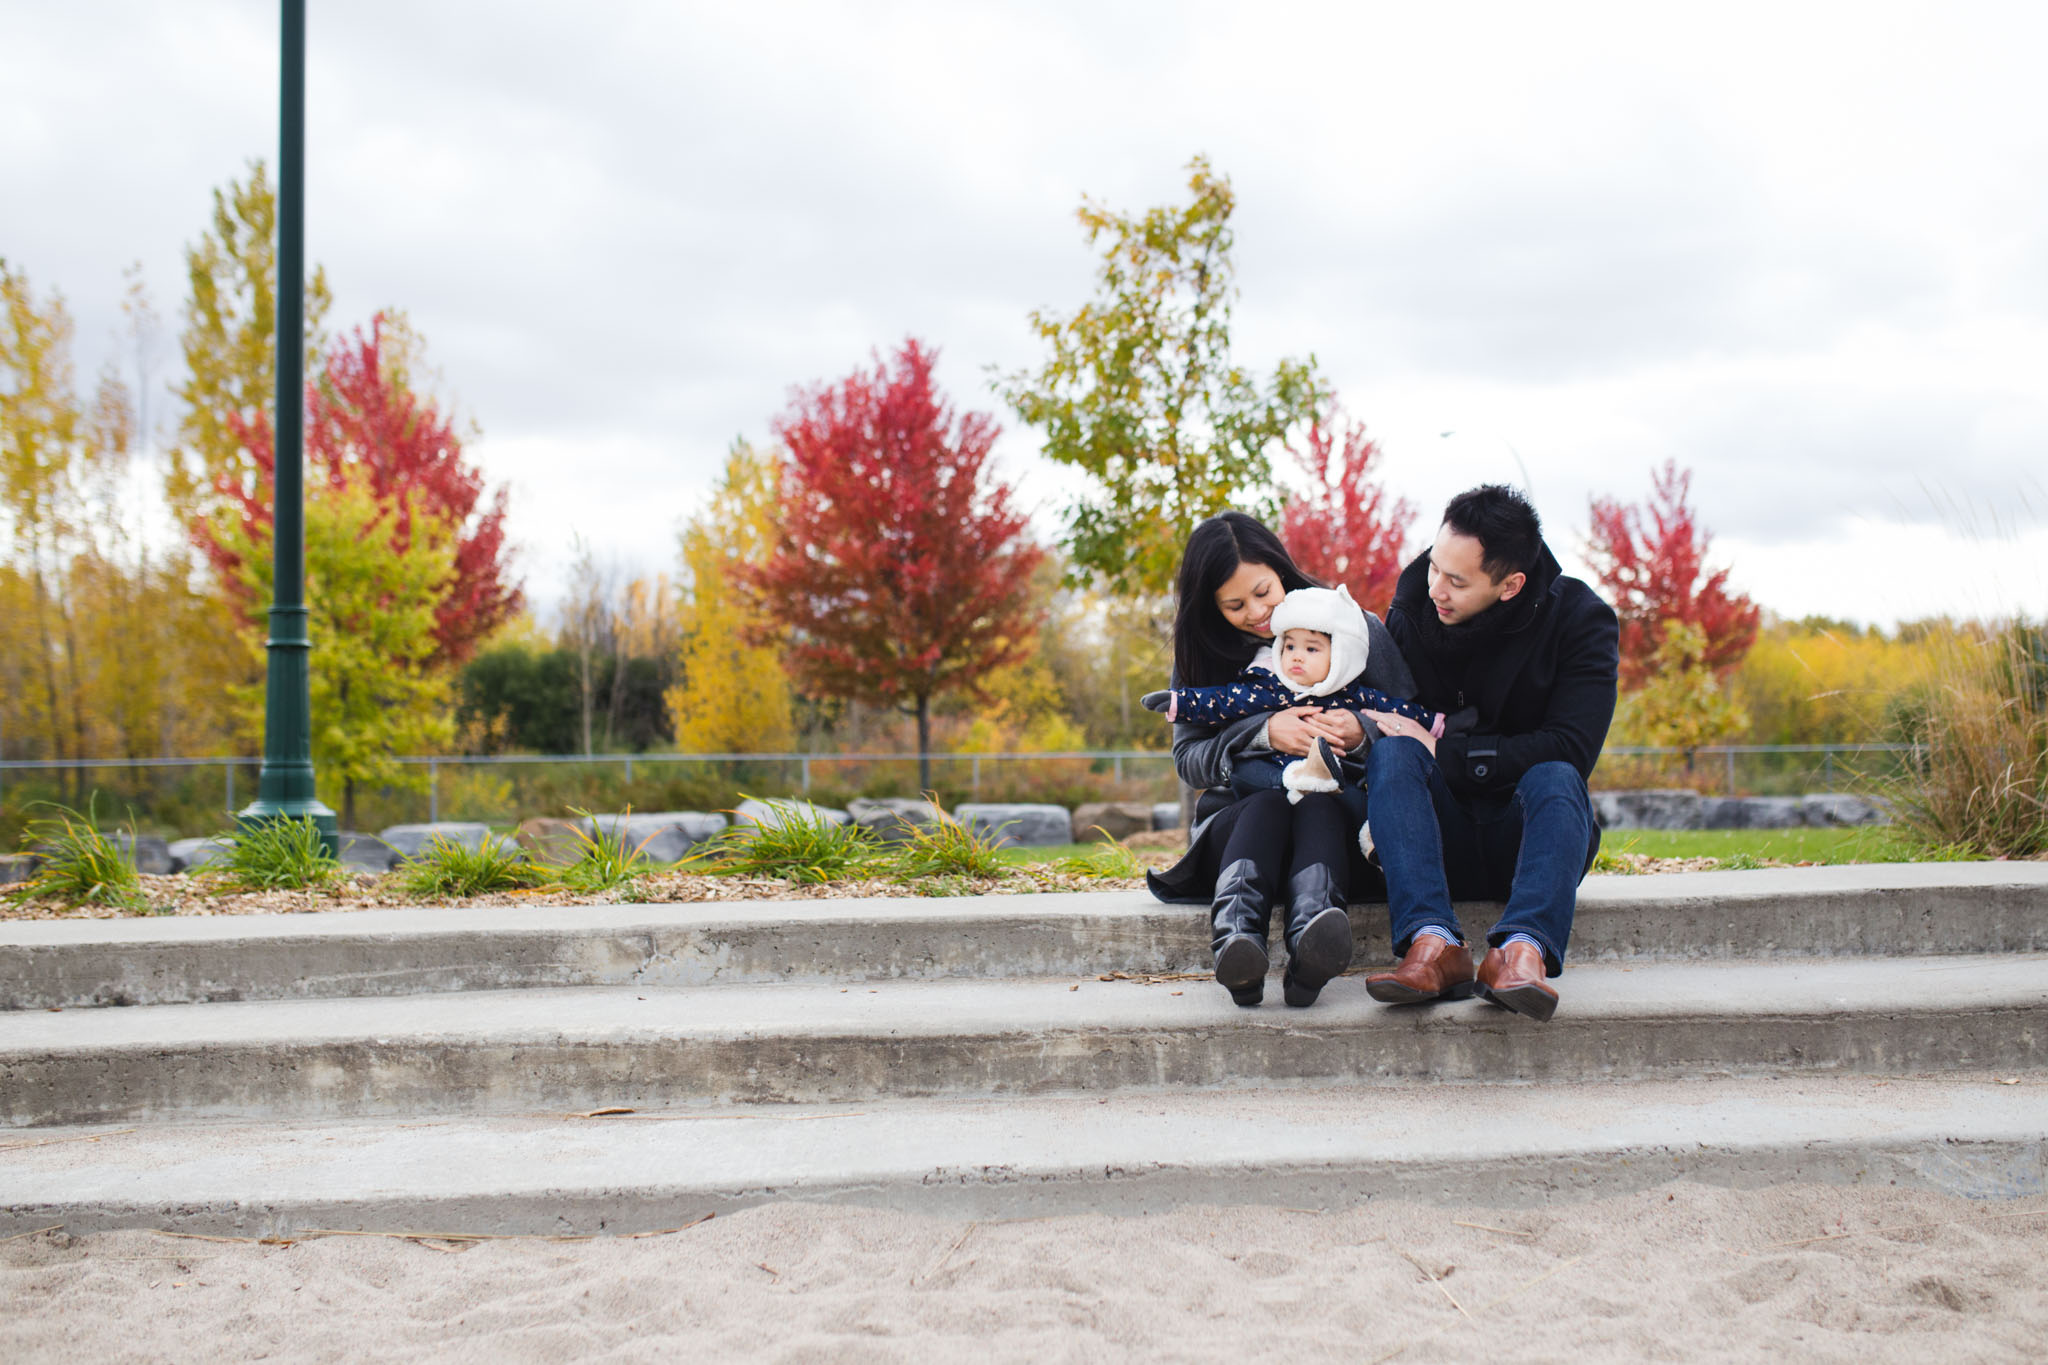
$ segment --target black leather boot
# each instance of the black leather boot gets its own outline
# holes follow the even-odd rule
[[[1319,864],[1302,869],[1291,878],[1284,936],[1290,957],[1283,981],[1284,1000],[1291,1007],[1312,1006],[1326,982],[1343,972],[1352,960],[1353,938],[1343,894],[1331,869]]]
[[[1253,859],[1241,859],[1220,870],[1212,907],[1212,944],[1215,979],[1229,990],[1234,1002],[1247,1008],[1261,1004],[1269,962],[1266,946],[1270,915],[1269,898]]]

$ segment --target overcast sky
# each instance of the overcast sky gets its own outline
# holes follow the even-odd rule
[[[1089,295],[1093,263],[1072,216],[1081,194],[1130,210],[1181,198],[1189,156],[1206,152],[1239,192],[1237,351],[1256,368],[1309,352],[1384,446],[1389,484],[1429,509],[1480,479],[1529,480],[1559,553],[1572,560],[1595,492],[1637,499],[1667,456],[1689,467],[1718,560],[1768,608],[1884,622],[1942,611],[2048,610],[2048,264],[2048,8],[2035,4],[1259,4],[543,4],[313,0],[310,6],[308,255],[328,269],[339,327],[395,305],[411,314],[461,411],[483,429],[470,453],[512,496],[512,524],[533,598],[553,600],[576,533],[645,572],[672,566],[675,528],[700,502],[734,436],[763,439],[794,385],[838,378],[913,334],[942,349],[941,377],[961,406],[998,410],[986,372],[1034,363],[1030,309],[1073,310]],[[167,318],[183,307],[183,252],[207,224],[212,189],[276,154],[276,6],[262,3],[0,0],[0,256],[70,302],[86,379],[112,350],[124,265],[139,260]],[[1051,530],[1068,485],[1007,413],[999,453]]]

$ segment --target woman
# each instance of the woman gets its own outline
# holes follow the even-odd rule
[[[1155,897],[1174,903],[1210,903],[1215,976],[1241,1007],[1261,1004],[1268,965],[1267,941],[1273,906],[1281,904],[1288,961],[1283,994],[1289,1006],[1308,1006],[1351,961],[1352,937],[1345,906],[1374,877],[1358,848],[1359,822],[1333,793],[1309,793],[1293,804],[1285,790],[1261,790],[1239,797],[1228,790],[1232,766],[1243,755],[1270,753],[1305,757],[1320,740],[1340,754],[1361,757],[1376,730],[1354,713],[1303,706],[1211,727],[1182,723],[1174,727],[1174,760],[1179,779],[1200,792],[1188,853],[1172,869],[1147,877]],[[1230,681],[1272,637],[1270,616],[1289,590],[1322,586],[1299,569],[1271,531],[1246,513],[1228,512],[1200,524],[1191,535],[1179,571],[1172,686],[1212,686]],[[1383,623],[1366,612],[1369,642],[1364,682],[1392,696],[1412,697],[1415,682]]]

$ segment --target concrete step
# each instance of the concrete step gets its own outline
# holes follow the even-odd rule
[[[1529,1225],[1524,1209],[1639,1190],[1679,1178],[1743,1188],[1787,1182],[1904,1186],[1986,1199],[2048,1194],[2048,1083],[2037,1075],[2014,1087],[1981,1076],[1959,1081],[1838,1077],[1543,1086],[1302,1089],[990,1100],[881,1101],[834,1108],[648,1112],[593,1121],[552,1114],[489,1119],[311,1124],[248,1123],[69,1129],[0,1144],[0,1236],[61,1223],[76,1232],[147,1226],[209,1235],[294,1236],[316,1228],[421,1233],[570,1235],[651,1231],[775,1200],[831,1201],[985,1219],[1079,1213],[1145,1214],[1187,1204],[1250,1204],[1330,1210],[1382,1198],[1500,1207],[1510,1232]]]
[[[1596,965],[1567,972],[1557,1018],[1541,1025],[1478,1001],[1395,1009],[1372,1003],[1356,976],[1333,981],[1316,1008],[1239,1010],[1211,982],[899,981],[870,988],[807,984],[568,989],[0,1014],[0,1124],[17,1126],[214,1116],[304,1118],[588,1109],[613,1104],[870,1101],[885,1096],[1042,1093],[1326,1082],[1639,1080],[1722,1074],[1841,1072],[1894,1075],[1959,1068],[2038,1068],[2048,1039],[2048,953],[1972,957],[1828,959],[1759,963]]]
[[[544,987],[663,986],[783,981],[856,982],[1207,970],[1207,938],[1201,907],[1163,906],[1141,891],[1010,896],[368,911],[270,917],[203,917],[0,923],[0,1009],[394,995]],[[1953,863],[1872,865],[1587,879],[1571,946],[1575,963],[2048,951],[2048,863]],[[1354,907],[1361,963],[1389,958],[1385,908]],[[1498,911],[1484,904],[1464,910],[1467,930],[1483,933]]]

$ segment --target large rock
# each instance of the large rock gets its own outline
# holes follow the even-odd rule
[[[1800,801],[1806,824],[1821,827],[1847,827],[1889,823],[1892,815],[1887,805],[1879,800],[1846,793],[1816,793],[1803,796]]]
[[[803,800],[780,798],[765,800],[747,798],[734,808],[735,824],[772,828],[781,826],[792,813],[807,819],[822,817],[835,826],[852,823],[853,818],[847,810],[818,806]]]
[[[1153,811],[1150,803],[1136,802],[1096,802],[1082,804],[1073,810],[1070,827],[1071,841],[1077,843],[1098,842],[1110,839],[1121,841],[1153,829]]]
[[[694,812],[671,812],[616,814],[593,815],[583,828],[594,836],[601,832],[609,837],[622,832],[628,849],[638,849],[646,859],[659,863],[674,863],[686,857],[695,846],[712,838],[726,828],[727,822],[722,814]]]
[[[173,857],[167,842],[159,837],[147,835],[135,836],[124,830],[114,832],[108,836],[110,841],[133,862],[138,872],[147,875],[166,875],[174,871]]]
[[[1182,806],[1178,801],[1155,803],[1152,807],[1152,829],[1157,830],[1174,830],[1182,827]]]
[[[1712,830],[1783,829],[1800,827],[1805,823],[1799,797],[1703,797],[1701,804],[1701,828]]]
[[[24,853],[0,857],[0,885],[14,884],[28,881],[33,878],[42,860],[36,854]]]
[[[225,857],[228,847],[226,837],[217,835],[205,837],[182,839],[169,843],[168,850],[175,872],[190,872],[197,871]]]
[[[1034,846],[1062,845],[1072,841],[1072,818],[1067,808],[1055,805],[991,803],[971,803],[957,806],[953,815],[965,825],[1003,844]]]
[[[583,850],[583,840],[588,834],[588,828],[582,821],[547,817],[525,820],[514,830],[513,839],[535,862],[556,865],[566,865],[577,861]]]
[[[852,821],[883,842],[897,843],[910,841],[916,829],[935,827],[941,817],[940,809],[932,802],[914,798],[853,798],[846,809]]]
[[[392,845],[375,836],[347,831],[338,833],[338,860],[345,869],[365,871],[381,874],[388,872],[401,860],[401,856]]]
[[[402,858],[410,858],[427,849],[437,838],[472,849],[481,849],[493,835],[488,824],[465,822],[437,822],[433,823],[398,825],[383,829],[378,837]]]
[[[1668,790],[1607,791],[1594,793],[1595,817],[1603,828],[1629,829],[1692,830],[1701,828],[1702,796],[1692,790]]]

